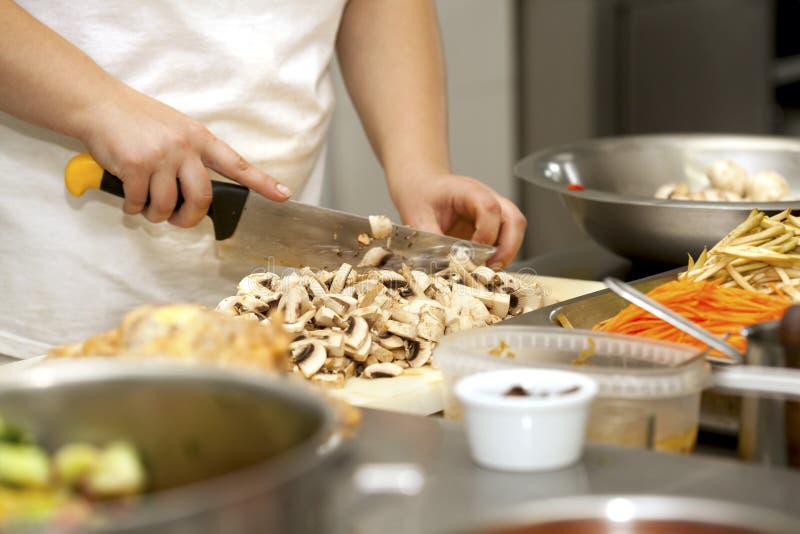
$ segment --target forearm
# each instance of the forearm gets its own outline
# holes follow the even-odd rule
[[[0,0],[0,18],[3,30],[0,34],[0,109],[19,118],[74,137],[83,139],[94,109],[117,94],[125,93],[127,87],[107,73],[79,49],[48,28],[10,0]]]
[[[450,169],[448,146],[444,67],[434,3],[429,0],[350,0],[345,11],[337,42],[338,57],[347,88],[361,119],[370,142],[386,173],[390,188],[415,176],[449,173]]]

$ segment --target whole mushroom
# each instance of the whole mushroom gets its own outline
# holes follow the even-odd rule
[[[784,200],[788,197],[790,191],[788,183],[783,176],[774,171],[762,171],[753,175],[747,180],[746,189],[746,195],[749,200],[760,202],[770,202]]]
[[[746,185],[749,177],[748,172],[743,168],[731,160],[721,160],[713,163],[707,168],[707,176],[713,188],[724,191],[729,191],[741,197],[745,194]]]

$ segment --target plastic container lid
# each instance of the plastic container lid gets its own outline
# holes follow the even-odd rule
[[[445,377],[462,377],[479,372],[512,367],[540,367],[565,369],[588,374],[598,382],[600,398],[641,399],[675,397],[699,392],[711,382],[709,366],[694,347],[644,338],[584,330],[564,330],[548,327],[507,325],[471,330],[445,336],[440,341],[433,354],[433,365],[441,370]]]

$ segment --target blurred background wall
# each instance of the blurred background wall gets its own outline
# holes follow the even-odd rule
[[[562,249],[586,239],[555,195],[532,190],[513,177],[513,165],[519,158],[541,148],[597,136],[661,132],[723,132],[792,134],[800,132],[797,110],[800,106],[800,35],[792,21],[800,21],[800,1],[789,0],[437,0],[447,67],[451,150],[454,172],[475,176],[516,201],[529,218],[529,231],[520,259]],[[386,191],[381,171],[371,151],[337,72],[336,87],[338,103],[330,131],[327,206],[363,214],[382,213],[398,218]]]

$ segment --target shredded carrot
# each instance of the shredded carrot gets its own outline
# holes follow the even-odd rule
[[[747,340],[739,333],[743,328],[759,322],[780,319],[790,303],[785,299],[733,287],[720,287],[721,280],[697,282],[679,280],[664,284],[648,293],[650,297],[719,337],[729,336],[726,341],[744,353]],[[594,330],[647,337],[691,345],[705,350],[704,344],[638,307],[631,304],[615,316],[595,325]]]

